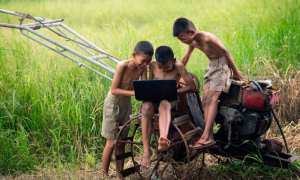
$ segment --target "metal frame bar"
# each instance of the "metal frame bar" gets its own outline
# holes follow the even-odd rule
[[[0,9],[0,13],[4,14],[9,15],[20,17],[20,23],[16,24],[0,23],[0,27],[7,28],[11,28],[20,30],[21,34],[28,38],[49,49],[69,60],[75,63],[81,67],[84,67],[100,76],[104,77],[105,79],[112,80],[111,76],[115,73],[114,65],[121,61],[116,57],[111,55],[102,49],[98,47],[93,43],[68,26],[63,23],[64,19],[59,19],[53,20],[39,17],[35,17],[28,14],[11,11]],[[53,33],[64,40],[67,41],[76,47],[80,48],[81,52],[57,40],[52,38],[48,35],[37,31],[41,29],[49,30],[47,31]],[[33,23],[22,23],[27,19],[33,21]],[[112,65],[104,61],[105,59],[112,63]]]

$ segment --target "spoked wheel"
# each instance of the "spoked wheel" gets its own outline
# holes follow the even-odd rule
[[[201,128],[194,126],[191,122],[190,116],[187,114],[176,117],[173,119],[171,127],[169,133],[169,139],[171,140],[171,144],[168,150],[162,153],[157,154],[157,160],[154,164],[152,171],[152,173],[150,177],[154,178],[155,177],[162,179],[189,179],[189,175],[195,167],[201,167],[195,164],[200,164],[198,156],[202,153],[198,151],[194,151],[189,148],[189,144],[202,132]]]
[[[139,176],[135,178],[147,178],[153,174],[154,174],[154,166],[152,166],[146,170],[139,164],[142,159],[143,152],[142,133],[140,124],[141,118],[141,113],[136,115],[132,115],[129,121],[128,121],[123,125],[119,127],[119,132],[117,137],[116,144],[125,146],[125,151],[121,154],[115,153],[115,157],[116,161],[121,160],[119,161],[124,161],[124,169],[117,173],[122,177],[127,177],[131,175],[134,176]],[[152,134],[150,144],[153,154],[151,158],[151,165],[155,164],[157,160],[156,151],[157,143],[157,136],[153,136]]]
[[[157,153],[158,131],[158,120],[155,116],[152,122],[153,122],[153,131],[150,138],[150,144],[153,154],[151,158],[151,166],[148,168],[143,168],[139,165],[142,158],[143,151],[142,134],[140,123],[141,119],[141,114],[131,116],[130,120],[120,127],[116,143],[121,144],[125,146],[125,152],[121,154],[116,154],[116,160],[125,161],[125,167],[119,173],[122,177],[126,177],[132,174],[136,174],[141,178],[152,179],[161,178],[159,179],[170,178],[166,176],[172,176],[173,178],[180,179],[184,178],[190,172],[189,168],[185,168],[187,171],[182,171],[182,167],[186,165],[186,167],[194,167],[189,165],[191,161],[199,159],[198,155],[202,153],[198,151],[191,151],[189,144],[202,133],[202,129],[200,126],[196,126],[192,119],[192,113],[173,112],[175,117],[172,120],[172,124],[169,131],[169,139],[171,140],[171,144],[168,150],[162,153]],[[194,96],[190,98],[198,100],[198,96]],[[200,104],[197,100],[195,104]]]
[[[171,135],[173,135],[173,147],[172,149],[174,153],[170,163],[173,169],[176,179],[190,179],[192,172],[197,169],[203,165],[204,157],[204,153],[200,151],[193,150],[188,146],[202,133],[202,129],[199,127],[197,127],[192,123],[190,115],[186,114],[175,118],[172,122],[173,128]],[[202,158],[198,157],[202,153]],[[202,165],[198,165],[201,163]],[[198,161],[201,160],[201,162]]]
[[[141,116],[140,114],[132,116],[131,115],[131,119],[121,126],[117,138],[116,144],[120,145],[122,143],[125,147],[125,153],[120,154],[115,153],[115,159],[118,161],[124,161],[124,169],[117,173],[122,177],[127,177],[131,175],[130,179],[131,178],[155,179],[159,178],[162,179],[170,177],[180,179],[183,177],[182,174],[183,172],[181,167],[189,162],[191,158],[189,149],[188,144],[189,140],[195,135],[198,130],[193,129],[192,131],[182,131],[181,128],[173,125],[170,131],[170,136],[171,144],[170,148],[166,151],[162,153],[158,153],[157,150],[158,132],[154,125],[154,130],[152,133],[150,144],[152,152],[151,162],[151,166],[148,168],[141,167],[140,162],[142,158],[143,151],[142,136],[141,128],[140,124]],[[175,117],[174,122],[178,121]]]

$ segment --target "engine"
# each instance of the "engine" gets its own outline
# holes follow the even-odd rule
[[[220,104],[218,108],[218,114],[216,118],[216,123],[219,124],[219,129],[215,135],[217,140],[224,142],[226,144],[241,144],[246,141],[252,140],[254,141],[260,138],[260,136],[266,133],[270,126],[272,121],[271,108],[271,100],[272,92],[271,85],[264,82],[253,82],[246,84],[242,84],[234,83],[232,84],[228,93],[223,93],[220,98]]]

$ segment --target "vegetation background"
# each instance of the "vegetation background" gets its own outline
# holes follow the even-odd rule
[[[295,139],[299,131],[299,127],[297,123],[300,118],[300,86],[299,82],[300,54],[300,0],[200,0],[150,0],[50,0],[0,0],[0,8],[22,12],[53,19],[64,18],[67,24],[94,42],[100,47],[119,58],[126,59],[130,57],[135,43],[140,40],[150,40],[155,47],[166,44],[172,47],[178,60],[183,56],[186,46],[180,43],[176,38],[172,37],[172,24],[175,19],[182,16],[190,18],[200,30],[212,32],[222,40],[233,56],[236,63],[246,77],[251,79],[264,77],[273,79],[282,91],[283,97],[283,102],[277,110],[282,122],[297,133],[290,135]],[[102,116],[102,107],[104,98],[107,93],[110,83],[94,74],[78,67],[22,36],[16,31],[0,28],[0,174],[12,174],[32,170],[38,168],[52,167],[57,168],[87,163],[94,167],[99,163],[104,142],[100,135]],[[195,51],[187,67],[190,72],[194,73],[202,80],[208,61],[202,53]],[[0,22],[18,22],[17,19],[0,14]],[[294,142],[293,153],[300,154],[299,144]],[[272,132],[276,137],[276,129]]]

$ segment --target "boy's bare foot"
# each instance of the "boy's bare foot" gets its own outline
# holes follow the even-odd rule
[[[144,152],[142,158],[139,162],[140,165],[145,168],[149,168],[151,164],[151,159],[152,153],[151,149],[147,150],[144,150]]]
[[[149,168],[151,164],[151,154],[147,155],[149,154],[144,154],[140,162],[140,165],[145,168]]]
[[[102,171],[103,177],[105,179],[109,179],[110,177],[108,172]]]
[[[162,137],[160,137],[158,141],[158,152],[162,152],[167,150],[169,148],[170,144],[170,140],[166,138]]]

